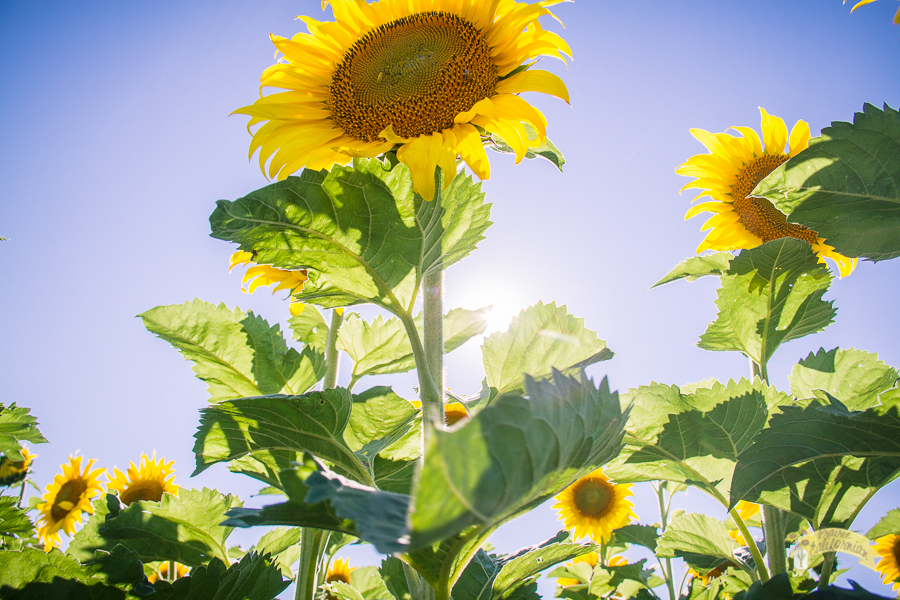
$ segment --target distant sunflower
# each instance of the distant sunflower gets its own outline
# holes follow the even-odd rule
[[[851,13],[861,6],[869,4],[876,0],[861,0],[854,5],[851,10]],[[899,7],[893,18],[893,25],[900,25],[900,9]],[[843,0],[844,5],[847,0]]]
[[[21,451],[23,457],[23,461],[16,461],[6,456],[0,457],[0,486],[10,486],[23,480],[27,476],[32,460],[37,456],[30,454],[27,448],[22,448]]]
[[[331,4],[335,22],[321,22],[301,16],[310,33],[297,33],[292,39],[270,36],[283,59],[262,73],[261,86],[288,90],[266,96],[234,112],[251,116],[248,128],[264,123],[253,134],[249,155],[259,150],[259,163],[268,176],[282,179],[302,168],[329,169],[335,164],[347,164],[355,157],[375,157],[396,147],[398,160],[411,168],[414,190],[428,201],[434,197],[434,172],[439,165],[447,174],[446,185],[456,172],[456,159],[459,155],[479,178],[488,179],[491,167],[483,146],[484,136],[494,132],[515,150],[517,163],[530,148],[545,141],[545,116],[516,94],[534,91],[570,100],[563,80],[549,72],[529,69],[537,56],[572,56],[568,44],[556,34],[543,29],[538,20],[542,16],[555,16],[546,8],[564,0],[544,0],[530,4],[509,0],[383,0],[371,3],[354,0],[324,0],[322,5]],[[529,123],[537,133],[536,139],[530,139],[523,123]]]
[[[252,293],[259,287],[279,283],[272,291],[273,294],[280,290],[288,290],[291,295],[290,310],[291,314],[296,316],[302,312],[304,305],[292,295],[301,292],[308,279],[308,270],[304,269],[296,270],[285,270],[266,265],[256,265],[247,269],[242,280],[242,284],[251,282],[245,292]],[[239,251],[232,254],[229,270],[240,264],[252,264],[254,256],[252,252]]]
[[[464,403],[456,401],[444,404],[444,423],[448,427],[462,420],[469,418],[469,413]],[[421,401],[417,400],[412,400],[411,402],[415,408],[421,408]]]
[[[567,529],[573,529],[575,540],[588,535],[597,542],[605,543],[611,538],[612,531],[627,524],[635,516],[632,503],[626,498],[632,495],[630,484],[614,484],[599,469],[582,477],[556,496],[557,502],[554,506]]]
[[[62,530],[69,535],[74,534],[76,524],[80,523],[82,513],[94,514],[91,500],[102,492],[102,486],[98,480],[106,471],[102,468],[91,470],[95,460],[90,460],[82,472],[81,465],[82,457],[69,457],[69,463],[61,466],[63,473],[56,475],[53,482],[47,486],[43,501],[37,505],[37,510],[41,513],[37,522],[38,535],[44,542],[46,552],[60,543],[59,531]]]
[[[148,582],[152,584],[160,580],[169,580],[169,562],[164,562],[159,566],[158,570],[148,575]],[[175,562],[175,579],[179,579],[188,576],[191,567]]]
[[[338,559],[333,562],[326,575],[326,583],[330,583],[340,581],[349,585],[351,582],[351,573],[356,567],[349,567],[349,559]],[[326,600],[337,600],[337,598],[331,594],[326,594]]]
[[[900,535],[887,535],[876,540],[875,551],[883,557],[875,567],[882,575],[883,582],[887,585],[891,585],[894,591],[900,591],[900,557]]]
[[[154,452],[152,458],[142,455],[139,468],[132,461],[125,474],[114,468],[115,477],[111,478],[107,486],[109,490],[117,490],[120,501],[127,506],[136,501],[143,500],[157,502],[161,500],[163,493],[177,495],[179,486],[174,484],[175,473],[173,468],[174,460],[166,463],[164,457],[157,460]]]
[[[599,556],[597,552],[591,552],[575,558],[566,566],[570,566],[579,563],[585,563],[589,565],[593,568],[596,567],[599,562]],[[579,579],[564,577],[560,577],[557,581],[558,585],[563,587],[582,584],[582,583]]]
[[[685,219],[691,218],[702,212],[714,213],[703,226],[703,230],[712,229],[696,251],[749,249],[778,238],[789,237],[805,240],[810,243],[822,263],[826,257],[835,260],[841,277],[848,275],[854,270],[857,260],[839,254],[812,230],[797,224],[788,223],[785,215],[766,199],[749,196],[757,184],[779,166],[807,147],[810,136],[809,125],[802,120],[797,122],[789,137],[784,121],[761,108],[763,144],[755,131],[748,127],[733,127],[742,137],[696,129],[690,131],[711,153],[693,156],[676,170],[677,174],[698,178],[682,187],[682,191],[692,188],[702,190],[695,200],[707,195],[713,200],[693,206],[687,213]],[[784,150],[789,140],[789,151]]]

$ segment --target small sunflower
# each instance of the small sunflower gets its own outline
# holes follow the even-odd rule
[[[76,524],[80,523],[82,513],[94,514],[91,500],[102,492],[102,486],[98,480],[106,471],[102,468],[91,470],[95,460],[90,460],[82,471],[81,467],[82,457],[69,457],[69,463],[61,466],[63,473],[56,475],[53,482],[47,486],[43,501],[37,505],[37,509],[41,514],[37,521],[38,535],[44,542],[46,552],[60,543],[59,531],[62,530],[69,535],[74,534]]]
[[[557,34],[544,30],[537,19],[554,15],[546,8],[564,0],[543,0],[530,4],[509,0],[323,0],[323,7],[330,3],[336,21],[324,22],[301,16],[309,31],[288,39],[272,35],[271,40],[284,58],[262,74],[261,86],[284,89],[234,111],[251,117],[248,128],[264,123],[253,134],[249,156],[259,150],[260,166],[268,176],[282,179],[302,168],[328,169],[335,164],[347,164],[355,157],[374,157],[396,148],[397,159],[410,167],[415,191],[428,201],[434,197],[434,172],[439,165],[448,175],[444,184],[450,184],[458,155],[482,180],[490,177],[490,164],[483,145],[485,135],[495,133],[514,149],[518,163],[530,148],[545,141],[545,117],[517,94],[524,92],[543,92],[569,101],[563,80],[549,72],[531,69],[537,56],[571,57],[570,47]],[[524,124],[529,123],[537,133],[536,139],[530,139]]]
[[[444,424],[449,427],[462,420],[469,418],[469,413],[464,403],[456,401],[444,404]],[[412,400],[411,402],[415,408],[421,408],[421,401],[417,400]]]
[[[154,452],[152,458],[148,458],[146,454],[142,454],[139,468],[132,461],[125,474],[114,468],[115,477],[111,478],[107,486],[110,491],[114,490],[118,492],[119,500],[127,506],[136,501],[144,500],[157,502],[161,500],[163,493],[177,495],[179,486],[174,484],[175,473],[173,468],[174,460],[166,463],[164,457],[157,460]]]
[[[856,268],[857,260],[839,254],[812,230],[797,224],[788,223],[785,215],[766,199],[749,196],[756,185],[776,168],[807,147],[810,136],[809,125],[803,121],[798,121],[789,136],[784,121],[761,108],[763,144],[754,129],[747,127],[733,127],[742,137],[721,133],[712,133],[699,129],[692,129],[691,134],[711,152],[693,156],[676,170],[677,174],[697,178],[684,186],[681,191],[692,188],[702,190],[694,200],[708,195],[713,200],[693,206],[687,213],[685,219],[691,218],[702,212],[714,213],[703,226],[703,230],[711,230],[696,251],[750,249],[769,241],[785,237],[801,239],[810,243],[822,263],[826,257],[836,262],[841,277],[848,275]],[[789,141],[789,150],[785,152],[785,146]]]
[[[300,314],[303,310],[304,305],[293,297],[293,293],[300,293],[309,278],[307,269],[293,270],[285,270],[266,265],[256,265],[247,269],[242,280],[242,284],[251,283],[245,291],[252,294],[258,287],[278,283],[272,293],[282,290],[289,290],[291,295],[290,312],[295,316]],[[237,251],[231,257],[229,271],[239,264],[251,264],[254,257],[253,252]]]
[[[570,566],[579,563],[585,563],[589,565],[593,568],[596,567],[599,562],[599,556],[597,552],[591,552],[575,558],[567,565]],[[560,577],[557,581],[558,585],[563,587],[582,584],[582,583],[579,579],[564,577]]]
[[[0,487],[5,486],[10,486],[23,480],[27,476],[32,460],[37,456],[30,454],[27,448],[22,448],[21,451],[23,457],[23,461],[15,461],[6,456],[0,457]]]
[[[851,13],[861,6],[869,4],[876,0],[860,0],[851,8]],[[900,9],[899,7],[894,16],[893,21],[893,25],[900,25]],[[845,5],[847,0],[843,0],[843,2]]]
[[[887,585],[892,585],[895,592],[900,590],[900,556],[900,535],[892,535],[880,537],[876,542],[875,551],[883,557],[875,567],[882,575],[883,582]]]
[[[161,580],[169,581],[169,562],[164,562],[159,566],[158,570],[148,575],[148,582],[151,584]],[[191,568],[180,563],[175,562],[175,579],[179,579],[187,576]]]
[[[356,568],[349,566],[349,559],[336,559],[329,569],[326,575],[326,583],[331,583],[336,581],[340,581],[349,585],[351,582],[351,572]],[[330,593],[325,595],[327,600],[336,600],[338,599]]]
[[[614,530],[625,525],[634,517],[633,504],[626,498],[632,495],[631,484],[614,484],[599,469],[580,478],[556,496],[557,502],[554,506],[567,529],[573,529],[576,540],[588,535],[596,541],[604,543],[609,540]]]

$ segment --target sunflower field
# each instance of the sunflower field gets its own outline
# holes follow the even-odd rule
[[[710,285],[705,303],[663,318],[661,329],[703,321],[688,384],[665,368],[626,391],[615,391],[613,351],[582,319],[548,298],[517,309],[501,327],[491,326],[491,307],[466,308],[450,290],[457,281],[506,280],[504,270],[479,271],[469,259],[511,213],[487,201],[495,180],[530,170],[553,182],[565,179],[565,145],[550,140],[557,124],[537,107],[600,103],[597,97],[579,98],[566,81],[579,67],[560,20],[576,9],[559,0],[328,0],[302,3],[298,34],[270,37],[276,59],[262,71],[257,99],[230,108],[249,133],[249,156],[269,182],[206,205],[211,250],[235,291],[282,293],[273,320],[211,298],[156,303],[156,285],[133,290],[143,336],[175,362],[184,387],[168,403],[135,405],[128,399],[158,385],[151,365],[136,365],[141,378],[126,378],[111,365],[131,350],[117,345],[80,377],[97,385],[87,397],[42,376],[79,353],[58,351],[7,373],[53,401],[30,403],[22,393],[0,397],[0,598],[62,600],[532,600],[553,597],[577,600],[873,600],[900,591],[900,412],[900,370],[878,356],[899,352],[895,287],[870,287],[873,337],[894,346],[858,350],[859,327],[838,330],[849,342],[817,343],[799,360],[781,346],[816,336],[837,321],[837,304],[855,277],[880,277],[900,252],[900,75],[877,102],[850,85],[856,114],[837,114],[819,130],[800,118],[785,121],[771,104],[757,113],[720,108],[737,127],[678,129],[694,146],[669,167],[694,199],[676,207],[699,248],[684,260],[661,242],[654,250],[671,269],[642,294],[682,294],[690,281]],[[502,251],[517,278],[548,293],[566,284],[515,261],[535,250],[590,280],[595,263],[638,264],[656,202],[635,203],[627,234],[613,220],[576,236],[581,204],[597,203],[616,174],[608,171],[569,203],[545,191],[543,213]],[[84,278],[115,280],[118,241],[152,228],[160,264],[183,231],[159,204],[143,201],[116,226],[127,233],[61,252],[92,263]],[[87,414],[77,443],[91,451],[101,438],[129,448],[129,438],[156,440],[122,470],[73,448],[54,474],[38,468],[49,438]],[[481,384],[463,394],[450,380],[449,354],[476,339],[482,344],[466,367]],[[861,0],[837,16],[848,21],[867,13],[900,25],[890,0]],[[68,303],[69,286],[45,273],[57,301],[48,320],[89,321]],[[776,101],[789,91],[735,80],[742,96]],[[661,125],[650,109],[631,125],[645,148]],[[148,169],[119,190],[121,205],[161,176]],[[216,484],[194,486],[172,456],[182,442],[191,446],[192,478]],[[619,248],[601,260],[576,249],[614,235]],[[823,98],[841,81],[817,81],[787,59],[799,87],[820,85]],[[186,131],[198,117],[180,96],[169,108]],[[601,306],[618,284],[611,277],[591,287],[590,305]],[[624,63],[637,90],[640,58],[623,54],[602,59]],[[211,50],[190,59],[196,77],[218,59]],[[200,268],[166,272],[202,289]],[[627,144],[596,137],[589,142],[627,156]],[[683,348],[648,337],[661,356],[678,356]],[[514,527],[525,542],[511,549],[497,541]],[[170,168],[199,168],[200,154],[171,162]],[[242,500],[226,486],[237,479],[252,499]],[[67,214],[73,232],[94,216]],[[567,214],[566,228],[554,230],[555,213]],[[152,272],[153,258],[128,270]],[[115,401],[91,404],[105,389]],[[253,99],[255,81],[241,81]],[[539,521],[558,533],[540,534]]]

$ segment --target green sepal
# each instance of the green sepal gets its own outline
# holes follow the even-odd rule
[[[16,462],[24,460],[21,449],[20,441],[28,441],[36,444],[49,442],[38,430],[36,418],[30,415],[30,409],[17,406],[15,402],[7,406],[0,402],[0,453]]]
[[[866,102],[864,112],[854,114],[854,123],[834,122],[823,130],[821,137],[810,140],[809,147],[776,169],[758,184],[752,195],[765,197],[787,215],[790,222],[798,223],[812,229],[838,252],[849,257],[862,257],[877,261],[900,257],[900,184],[900,113],[886,104],[882,110]]]
[[[524,158],[529,159],[534,159],[540,157],[549,161],[562,172],[566,161],[561,151],[551,142],[549,138],[545,138],[544,142],[537,146],[529,147],[526,152]],[[515,154],[515,150],[499,135],[495,133],[490,134],[491,149],[500,153],[504,153]],[[537,132],[531,124],[523,123],[528,139],[533,141],[537,139]]]
[[[731,252],[723,251],[706,255],[691,257],[681,262],[659,281],[653,285],[651,289],[681,279],[692,281],[704,276],[721,276],[726,273],[734,256]]]

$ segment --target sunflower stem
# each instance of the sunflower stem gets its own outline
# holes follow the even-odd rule
[[[821,572],[817,588],[819,591],[823,591],[827,589],[829,585],[836,555],[834,552],[827,552],[823,554],[823,560]]]
[[[769,574],[758,547],[739,512],[733,507],[729,513],[748,545],[748,548],[755,563],[756,569],[756,573],[760,581],[764,583],[770,580]],[[726,500],[723,504],[727,507],[728,504]],[[750,573],[751,577],[754,574]]]
[[[325,351],[326,371],[323,383],[323,389],[330,389],[336,387],[338,375],[340,359],[340,354],[336,346],[337,336],[343,319],[342,312],[335,308],[332,313],[331,325],[327,334]]]
[[[323,530],[305,527],[301,529],[300,551],[300,560],[296,580],[295,600],[314,600],[315,592],[318,586],[318,574],[322,551]]]
[[[177,573],[176,564],[174,560],[168,561],[168,566],[167,581],[174,582],[177,578]]]
[[[763,506],[763,529],[765,537],[769,570],[772,575],[787,571],[787,559],[785,547],[785,517],[784,512],[777,508],[769,506]]]
[[[665,497],[666,482],[661,482],[658,486],[654,486],[657,493],[657,497],[659,506],[663,534],[667,528],[668,508]],[[670,558],[664,558],[665,568],[661,565],[669,593],[670,600],[676,600],[677,597],[675,592],[672,567]]]
[[[426,421],[436,425],[444,423],[444,387],[443,356],[444,352],[443,331],[443,269],[440,259],[442,244],[438,243],[428,252],[432,255],[427,262],[432,264],[432,268],[423,275],[423,326],[425,365],[437,394],[427,402],[422,397]],[[442,209],[441,204],[442,175],[441,169],[437,169],[435,176],[434,211],[439,215]]]
[[[16,507],[21,508],[24,500],[26,485],[29,482],[27,477],[22,480],[20,492]]]

